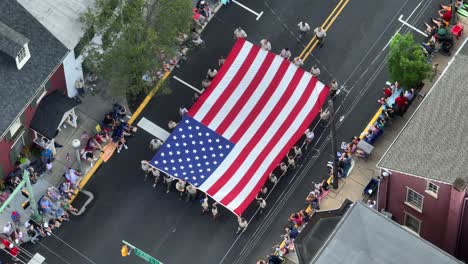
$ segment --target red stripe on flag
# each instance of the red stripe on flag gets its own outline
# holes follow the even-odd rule
[[[304,107],[317,84],[317,80],[315,77],[306,87],[301,96],[292,109],[277,131],[260,153],[252,164],[244,174],[245,175],[228,194],[220,202],[224,204],[229,204],[244,188],[249,182],[251,178],[268,155],[284,134],[289,128],[292,121],[294,120]],[[268,124],[273,123],[279,112],[274,115],[270,114],[269,119],[264,122]],[[247,157],[255,146],[249,146],[249,153],[243,153],[243,157]],[[296,89],[300,79],[294,83],[293,89]],[[261,137],[253,141],[253,145],[260,141]],[[234,169],[237,170],[242,163],[236,165]],[[281,110],[286,103],[287,100],[282,103]],[[289,146],[285,145],[285,148],[289,149]],[[305,73],[301,70],[299,72]],[[238,161],[236,160],[233,165]],[[231,173],[234,174],[235,170]]]
[[[258,195],[260,187],[263,186],[268,177],[269,174],[285,156],[289,151],[292,146],[300,139],[303,133],[306,129],[312,122],[318,114],[324,103],[328,95],[329,87],[326,86],[322,91],[311,112],[303,122],[295,135],[292,137],[290,139],[283,150],[279,153],[272,163],[268,168],[265,173],[252,190],[252,191],[244,200],[234,211],[235,214],[240,215],[245,211],[250,204],[255,198]],[[315,77],[312,79],[316,79]]]
[[[272,63],[276,56],[274,53],[268,53],[263,63],[260,67],[256,75],[244,92],[229,112],[225,117],[216,130],[221,136],[231,124],[234,120],[237,114],[239,114],[242,109],[247,102],[255,91],[262,80],[265,74],[270,67]]]
[[[284,108],[286,104],[295,91],[299,82],[304,74],[304,70],[296,70],[292,79],[285,91],[275,106],[271,110],[266,118],[252,137],[250,137],[248,142],[240,154],[229,167],[227,171],[217,180],[215,184],[208,189],[208,192],[212,194],[216,194],[232,177],[246,159],[251,152],[256,146],[271,126],[279,114]],[[245,132],[252,124],[252,122],[244,122],[239,129]],[[263,100],[268,101],[274,93],[264,93]],[[223,202],[226,198],[226,196],[222,201],[223,204],[228,204]],[[262,110],[266,110],[264,108],[262,105]],[[287,64],[291,64],[288,61]]]
[[[218,113],[232,94],[235,91],[239,84],[243,79],[245,75],[248,71],[257,57],[257,56],[261,48],[257,46],[253,46],[249,52],[246,58],[243,62],[237,73],[231,81],[226,87],[221,95],[217,99],[213,105],[209,110],[205,116],[200,122],[205,125],[208,126]]]
[[[213,80],[208,88],[204,92],[202,96],[195,102],[188,112],[191,117],[195,116],[195,115],[211,94],[225,75],[237,57],[245,43],[245,39],[239,38],[234,45],[225,62],[221,67],[218,73]]]
[[[264,107],[274,93],[284,76],[290,65],[290,61],[284,60],[281,65],[274,77],[258,102],[251,111],[243,122],[239,129],[228,139],[232,142],[236,142],[240,139],[260,113],[264,110]]]

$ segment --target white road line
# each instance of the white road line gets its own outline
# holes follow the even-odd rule
[[[392,37],[387,43],[382,50],[383,51],[388,47],[393,39],[400,31],[404,25],[401,25],[400,27],[395,33]],[[410,21],[409,20],[415,12],[420,6],[424,0],[421,0],[419,3],[413,10],[408,17],[406,21]]]
[[[259,13],[256,12],[246,6],[241,3],[237,2],[236,0],[232,0],[232,2],[240,6],[250,12],[256,16],[256,20],[258,21],[263,14],[263,11],[262,11]]]
[[[177,76],[173,76],[173,78],[181,83],[197,92],[197,93],[202,94],[204,90],[200,90],[195,87],[192,85],[184,81],[178,77]]]
[[[164,129],[155,124],[149,120],[143,117],[138,123],[137,126],[141,128],[149,133],[162,141],[165,141],[170,135],[171,134]]]

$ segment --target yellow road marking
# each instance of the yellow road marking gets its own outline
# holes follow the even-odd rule
[[[169,77],[171,72],[165,72],[165,73],[162,78],[158,81],[154,88],[150,91],[143,101],[132,115],[133,116],[129,119],[128,123],[131,124],[135,121],[144,109],[152,98],[160,88],[164,81]],[[84,178],[80,181],[79,188],[82,189],[84,187],[104,161],[102,155],[100,157],[93,166],[87,173]],[[71,199],[70,204],[75,199],[78,193],[78,191],[77,190]],[[108,143],[111,144],[113,143]]]
[[[325,31],[329,31],[328,30],[343,10],[346,5],[348,4],[349,0],[345,0],[343,4],[338,11],[333,17],[332,19],[328,25],[324,27]],[[305,62],[306,60],[310,55],[313,50],[314,50],[318,43],[318,41],[317,39],[309,50],[305,55],[302,61]],[[315,39],[315,36],[314,37]]]
[[[324,22],[321,27],[323,28],[333,15],[339,7],[345,0],[340,0],[340,1],[335,7],[329,15]],[[307,50],[312,44],[316,39],[316,38],[315,34],[313,37],[298,57],[302,59],[302,57]]]

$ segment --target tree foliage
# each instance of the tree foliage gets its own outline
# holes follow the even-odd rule
[[[420,45],[415,42],[412,34],[408,33],[404,35],[397,34],[390,44],[390,48],[388,64],[391,82],[397,81],[404,87],[408,89],[417,86],[423,79],[427,77],[431,70],[431,66],[426,60],[426,58]]]
[[[163,57],[169,58],[175,55],[177,51],[175,39],[180,32],[188,32],[191,24],[192,6],[192,0],[96,0],[94,8],[87,11],[81,18],[86,28],[92,28],[95,33],[102,37],[102,43],[90,45],[86,48],[87,56],[85,63],[87,67],[97,72],[99,76],[107,81],[112,92],[120,95],[129,94],[136,94],[144,90],[146,86],[142,78],[144,74],[161,68]]]

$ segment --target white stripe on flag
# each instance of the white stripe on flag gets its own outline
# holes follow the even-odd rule
[[[262,126],[268,125],[270,126],[266,132],[252,150],[244,161],[235,172],[231,178],[214,196],[215,199],[221,200],[230,193],[233,188],[237,185],[244,176],[247,168],[250,168],[255,161],[271,140],[274,135],[278,133],[278,129],[283,123],[288,122],[287,118],[299,100],[303,95],[312,77],[310,74],[304,74],[294,91],[293,95],[289,99],[285,106],[271,124],[264,124],[262,119]],[[271,113],[266,111],[265,116]],[[249,177],[250,175],[245,176]]]
[[[249,126],[229,154],[212,174],[200,187],[201,190],[207,190],[220,179],[239,155],[241,155],[245,147],[250,141],[255,132],[262,126],[271,109],[273,109],[287,88],[298,68],[292,64],[290,64],[287,70],[274,93],[270,97],[267,103],[253,122],[243,126]],[[240,123],[233,124],[226,130],[233,133],[239,129],[243,125]],[[221,200],[220,196],[216,194],[212,197],[216,200]],[[241,113],[244,120],[250,113]],[[269,74],[275,75],[277,72],[269,72]],[[230,139],[225,136],[226,132],[222,135],[226,138]],[[249,112],[253,109],[250,107]],[[284,109],[292,109],[288,107]]]
[[[239,207],[246,198],[253,190],[260,179],[266,172],[266,171],[276,156],[284,147],[300,126],[306,117],[311,111],[316,104],[320,94],[325,87],[323,83],[318,82],[313,92],[304,107],[291,124],[291,125],[268,155],[263,161],[261,165],[258,169],[254,174],[248,183],[232,202],[227,205],[228,208],[233,211]]]
[[[197,112],[194,117],[198,121],[202,120],[216,102],[220,96],[224,93],[226,88],[230,83],[237,73],[246,59],[254,44],[246,41],[243,46],[238,55],[233,62],[229,69],[218,84],[210,95]]]
[[[236,103],[243,95],[246,90],[255,76],[256,76],[268,53],[268,51],[261,49],[260,50],[250,67],[247,71],[243,79],[239,83],[232,94],[226,101],[225,103],[213,119],[208,126],[211,130],[216,130]]]
[[[234,120],[228,128],[223,134],[223,137],[230,139],[238,129],[240,126],[249,115],[250,112],[258,102],[267,88],[268,88],[272,80],[275,76],[277,72],[284,60],[285,59],[279,56],[276,56],[273,61],[260,83],[253,94],[234,119]]]

